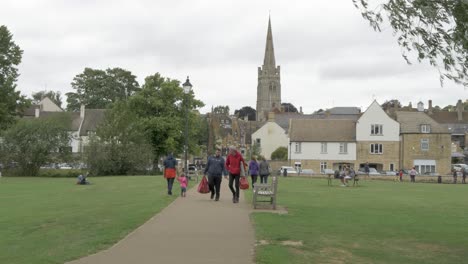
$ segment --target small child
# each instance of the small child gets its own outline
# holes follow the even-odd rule
[[[181,189],[181,197],[186,197],[187,180],[187,177],[183,173],[176,179],[179,181]]]

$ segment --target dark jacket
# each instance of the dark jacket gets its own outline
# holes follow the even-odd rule
[[[259,166],[257,162],[258,161],[252,160],[249,163],[249,169],[248,167],[249,173],[249,175],[259,175]]]
[[[259,165],[259,172],[261,176],[266,176],[270,175],[270,167],[268,163],[266,162],[268,161],[262,161]]]
[[[164,160],[163,164],[166,169],[169,168],[176,168],[177,164],[177,160],[173,158],[172,154],[169,154],[165,160]]]
[[[209,157],[208,162],[205,168],[204,172],[205,176],[207,174],[210,176],[218,176],[227,175],[227,172],[225,166],[225,161],[223,157],[219,156],[213,156]]]

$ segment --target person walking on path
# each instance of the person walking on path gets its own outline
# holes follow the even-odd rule
[[[256,156],[252,156],[252,158],[249,164],[248,170],[252,180],[252,188],[257,181],[257,180],[259,173],[259,165],[257,162]]]
[[[369,169],[369,164],[367,161],[364,167],[365,174],[367,175],[367,178],[369,178],[370,168]]]
[[[415,167],[413,167],[410,172],[409,175],[410,173],[410,182],[416,183],[415,182],[415,178],[417,171],[416,173]]]
[[[215,201],[219,201],[220,195],[220,191],[222,179],[222,175],[226,176],[227,174],[225,166],[225,159],[221,156],[221,152],[218,148],[214,156],[209,157],[207,164],[204,171],[204,176],[208,175],[208,180],[209,186],[211,193],[211,200],[215,197]]]
[[[267,161],[266,161],[264,157],[262,157],[261,160],[262,160],[260,164],[259,165],[260,183],[267,183],[267,179],[270,174],[271,170],[269,165]]]
[[[181,174],[177,179],[179,181],[181,189],[181,197],[186,197],[186,191],[188,183],[187,182],[187,176],[186,178],[185,174]]]
[[[246,165],[245,162],[241,154],[237,151],[235,147],[231,146],[230,148],[229,146],[229,153],[226,159],[226,167],[229,173],[229,187],[231,191],[233,194],[233,200],[232,198],[233,203],[238,203],[239,201],[239,190],[240,192],[239,183],[241,171],[241,167],[242,165],[245,172],[247,170],[245,169]],[[235,181],[235,190],[233,184]]]
[[[169,154],[163,163],[164,167],[164,178],[166,178],[167,182],[168,195],[172,195],[172,189],[174,181],[177,175],[177,169],[176,171],[177,164],[177,160],[173,158],[173,154]]]
[[[467,172],[466,174],[466,169],[464,168],[463,167],[461,171],[462,173],[462,184],[465,184],[466,176]]]
[[[458,173],[454,168],[453,171],[453,183],[456,184],[457,182],[457,173]]]

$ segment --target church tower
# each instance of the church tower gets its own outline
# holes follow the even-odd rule
[[[257,104],[256,108],[257,116],[257,121],[266,121],[268,117],[268,113],[272,111],[281,109],[281,95],[280,72],[280,66],[276,66],[272,34],[270,17],[269,19],[264,62],[262,67],[258,67]]]

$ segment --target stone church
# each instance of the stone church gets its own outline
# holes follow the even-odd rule
[[[262,67],[258,67],[258,75],[257,98],[256,110],[257,116],[256,121],[267,121],[269,112],[281,112],[281,94],[280,71],[280,66],[276,66],[272,33],[271,24],[271,20],[269,17],[264,60]]]

